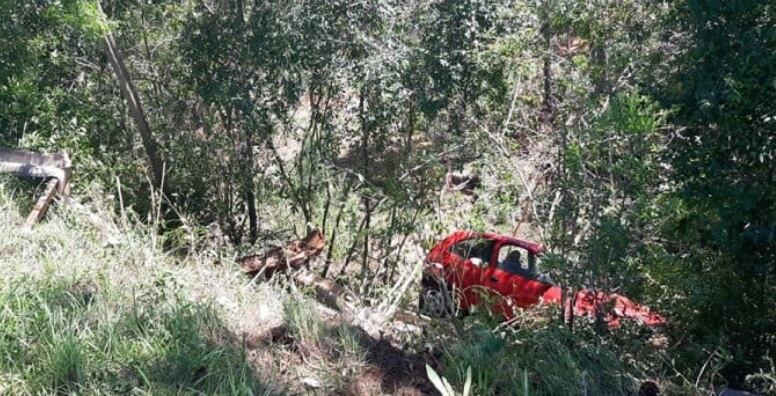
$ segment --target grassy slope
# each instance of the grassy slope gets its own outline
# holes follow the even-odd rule
[[[435,323],[404,349],[365,338],[359,331],[336,321],[333,315],[290,285],[252,282],[239,273],[231,258],[215,249],[199,248],[182,257],[163,252],[154,234],[146,226],[127,226],[100,203],[55,208],[45,222],[28,231],[18,227],[22,220],[17,203],[26,199],[11,200],[0,182],[0,387],[0,394],[45,394],[60,393],[111,394],[350,394],[367,395],[383,393],[416,394],[429,391],[424,366],[429,354],[417,355],[410,350],[430,350],[437,368],[458,389],[462,389],[467,369],[472,366],[474,394],[552,395],[557,394],[625,394],[634,392],[642,381],[662,377],[646,362],[654,360],[653,352],[627,358],[613,341],[644,343],[643,337],[621,335],[604,340],[582,330],[572,334],[561,328],[546,325],[546,316],[526,314],[524,322],[513,328],[498,327],[485,316],[474,315],[451,325]],[[693,390],[685,388],[677,394],[692,394]]]
[[[0,205],[0,253],[2,257],[0,292],[0,384],[3,394],[51,393],[57,391],[74,391],[125,394],[129,392],[154,394],[175,393],[188,389],[211,393],[246,393],[251,390],[263,393],[272,385],[252,371],[238,343],[234,342],[234,329],[243,327],[245,319],[261,323],[272,321],[270,305],[279,304],[272,291],[259,288],[244,291],[235,273],[209,265],[189,265],[200,260],[196,256],[176,261],[156,249],[154,240],[140,228],[120,227],[107,212],[95,213],[79,206],[53,211],[46,222],[28,231],[17,226],[21,218],[12,201],[4,197]],[[263,300],[262,306],[255,307],[247,303],[248,299]]]
[[[124,227],[109,211],[100,210],[101,205],[60,207],[50,213],[47,221],[28,231],[19,227],[22,218],[14,202],[5,191],[0,198],[0,310],[0,394],[46,394],[58,392],[99,394],[177,394],[181,393],[240,394],[297,393],[309,388],[325,394],[343,386],[349,373],[347,367],[358,368],[363,354],[349,329],[328,325],[316,305],[298,292],[287,291],[276,285],[251,283],[238,272],[230,259],[206,250],[183,257],[173,257],[162,252],[153,234],[141,226]],[[295,346],[263,344],[259,337],[269,329],[281,327],[288,317],[287,336],[298,341]],[[299,359],[297,350],[302,343],[308,349],[326,352],[325,356]]]

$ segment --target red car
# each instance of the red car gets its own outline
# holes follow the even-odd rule
[[[543,251],[541,244],[503,235],[462,231],[458,231],[444,239],[431,250],[426,258],[419,305],[421,312],[433,316],[447,316],[455,307],[465,312],[475,305],[490,302],[490,308],[510,320],[515,314],[514,307],[527,308],[541,303],[561,306],[561,287],[554,284],[548,276],[536,273],[536,264]],[[595,317],[598,311],[611,306],[603,315],[610,328],[618,328],[622,318],[631,318],[648,327],[656,327],[666,324],[666,319],[624,296],[582,289],[575,294],[573,315]]]

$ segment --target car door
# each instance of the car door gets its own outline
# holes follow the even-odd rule
[[[493,257],[493,262],[486,276],[485,283],[492,289],[505,298],[497,302],[495,309],[505,314],[509,318],[513,317],[515,307],[525,308],[535,305],[543,295],[553,285],[536,280],[530,260],[531,256],[525,248],[508,242],[499,243]],[[519,255],[523,259],[509,264],[508,257]]]
[[[450,271],[447,277],[448,283],[454,286],[456,292],[460,298],[461,308],[468,309],[472,306],[479,304],[481,299],[479,291],[484,269],[490,264],[493,248],[493,242],[484,238],[475,237],[460,242],[452,246],[449,251],[448,259]]]
[[[495,313],[501,314],[510,319],[514,314],[514,303],[510,297],[513,293],[514,286],[512,280],[512,274],[504,269],[499,267],[499,263],[504,261],[504,256],[506,252],[511,250],[509,244],[504,242],[496,243],[492,257],[488,267],[483,271],[482,284],[487,291],[487,299],[490,305],[489,308]]]

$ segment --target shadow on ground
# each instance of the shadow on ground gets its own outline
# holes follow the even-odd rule
[[[407,395],[418,395],[433,394],[435,391],[426,374],[426,364],[435,365],[431,356],[406,351],[393,345],[385,340],[376,340],[357,328],[348,327],[356,336],[358,343],[365,353],[363,359],[365,364],[356,375],[348,377],[343,386],[331,394],[359,396],[368,396],[376,394]],[[295,341],[284,324],[270,329],[258,336],[238,336],[254,357],[282,344],[297,356],[287,358],[285,362],[291,364],[303,364],[310,356],[315,347]],[[327,328],[327,334],[337,334],[338,325],[332,325]],[[337,359],[337,357],[329,355],[325,359]]]

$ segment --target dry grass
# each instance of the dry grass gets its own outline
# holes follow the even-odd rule
[[[116,216],[106,202],[74,203],[54,207],[44,222],[31,229],[23,229],[17,198],[8,196],[8,186],[0,186],[0,253],[4,264],[0,268],[0,306],[6,317],[26,320],[0,320],[0,374],[3,394],[45,394],[63,392],[94,394],[214,394],[360,394],[395,393],[403,387],[413,391],[413,383],[422,383],[425,378],[407,379],[405,387],[394,372],[411,360],[421,367],[419,358],[388,345],[378,345],[359,330],[339,322],[336,313],[319,305],[306,293],[279,279],[268,283],[249,280],[238,269],[228,249],[207,247],[193,235],[182,236],[194,246],[179,254],[162,249],[162,242],[153,229],[127,214]],[[375,359],[375,347],[388,348],[389,363]],[[34,331],[45,327],[52,331]]]

